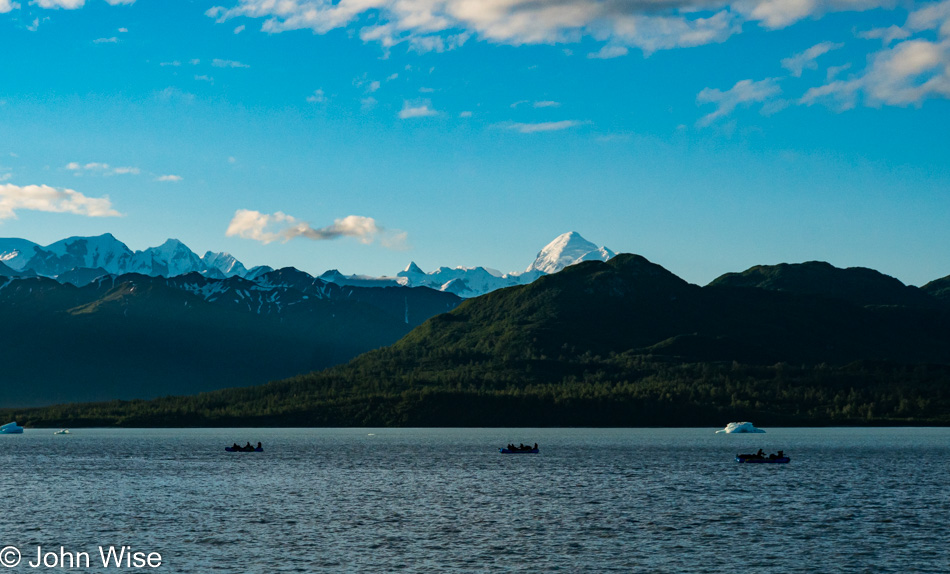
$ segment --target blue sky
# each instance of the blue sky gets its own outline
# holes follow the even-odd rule
[[[616,251],[640,253],[691,282],[704,284],[720,274],[759,264],[823,259],[839,266],[869,266],[917,285],[950,273],[950,3],[793,0],[388,0],[318,1],[0,0],[0,235],[48,243],[67,236],[112,233],[136,250],[176,237],[197,251],[229,251],[247,265],[295,266],[315,274],[334,267],[345,273],[393,274],[413,259],[426,271],[440,265],[484,265],[506,271],[523,270],[545,243],[569,229]]]

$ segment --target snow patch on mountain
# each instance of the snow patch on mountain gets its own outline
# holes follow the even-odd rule
[[[29,260],[34,254],[34,249],[40,246],[32,241],[16,238],[0,238],[0,262],[2,262],[12,269],[19,271],[23,269]]]

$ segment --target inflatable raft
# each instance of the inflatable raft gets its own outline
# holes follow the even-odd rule
[[[243,447],[236,448],[232,447],[225,447],[225,451],[230,452],[263,452],[263,448],[260,447],[251,449],[246,449]]]
[[[540,450],[536,448],[529,450],[510,450],[506,448],[499,448],[499,452],[503,454],[538,454]]]

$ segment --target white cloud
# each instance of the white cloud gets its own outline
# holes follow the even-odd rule
[[[312,103],[325,103],[327,100],[325,93],[322,89],[318,89],[313,92],[313,94],[307,97],[305,101]]]
[[[922,39],[903,41],[892,48],[883,50],[874,55],[868,69],[863,76],[847,81],[837,81],[809,90],[799,102],[808,105],[829,99],[837,104],[839,109],[849,109],[855,107],[859,93],[863,94],[865,104],[876,107],[884,104],[900,106],[917,105],[930,98],[950,98],[950,39],[934,42]]]
[[[69,213],[93,217],[99,217],[122,216],[112,206],[108,196],[100,198],[91,198],[71,189],[61,189],[43,185],[18,186],[10,184],[1,184],[0,189],[0,220],[16,218],[16,212],[20,210],[26,210],[61,213]]]
[[[183,177],[176,175],[172,175],[162,175],[156,178],[155,181],[162,182],[178,182],[182,181]]]
[[[106,0],[107,3],[113,6],[122,5],[130,5],[134,4],[136,0]]]
[[[207,75],[195,75],[194,78],[197,81],[202,81],[214,84],[214,78]]]
[[[470,111],[462,111],[459,115],[460,118],[471,118],[474,114]]]
[[[161,91],[156,94],[157,98],[162,101],[169,102],[177,101],[185,103],[190,103],[194,101],[195,95],[170,86]]]
[[[21,4],[7,0],[0,0],[0,14],[7,13],[15,9],[19,9]]]
[[[131,167],[117,167],[112,169],[112,171],[108,174],[127,174],[138,175],[140,172],[139,168]]]
[[[827,13],[846,11],[863,11],[878,8],[892,8],[895,3],[889,0],[738,0],[731,4],[733,8],[750,20],[757,21],[764,27],[770,29],[777,29],[784,28],[801,20],[812,17],[820,17]]]
[[[373,81],[368,84],[367,89],[366,88],[367,93],[372,93],[377,91],[380,87],[381,83],[378,81]]]
[[[239,34],[242,32],[246,29],[245,25],[240,25],[236,27],[235,27],[233,31],[234,34]]]
[[[906,30],[895,25],[885,28],[878,28],[858,33],[857,36],[864,39],[878,39],[882,41],[885,46],[889,45],[897,40],[902,40],[908,38],[911,34]]]
[[[752,21],[771,29],[787,26],[799,20],[835,11],[861,10],[894,6],[892,0],[341,0],[228,0],[228,6],[215,6],[205,13],[221,22],[238,17],[263,18],[262,29],[270,34],[307,28],[321,35],[340,28],[359,27],[359,39],[380,44],[387,51],[398,43],[407,42],[409,50],[422,53],[444,51],[459,47],[475,34],[483,40],[510,45],[572,43],[587,38],[603,43],[603,49],[588,55],[593,58],[618,57],[634,46],[648,53],[659,50],[721,42],[740,31],[744,22]]]
[[[774,78],[768,78],[757,82],[750,79],[740,81],[728,90],[724,91],[706,87],[697,96],[697,104],[710,103],[717,105],[717,109],[701,118],[696,124],[701,127],[708,126],[719,118],[731,114],[737,106],[766,102],[780,93],[781,89]]]
[[[84,7],[84,0],[33,0],[31,3],[43,8],[50,9],[57,9],[61,8],[70,10]]]
[[[219,59],[213,59],[211,65],[215,67],[224,68],[249,68],[250,66],[246,64],[242,63],[238,61]]]
[[[841,74],[843,72],[851,68],[851,63],[847,63],[839,66],[831,66],[827,68],[826,75],[827,81],[831,81]]]
[[[887,29],[887,34],[872,34],[884,41],[885,47],[869,56],[867,68],[847,80],[836,80],[808,90],[798,102],[805,106],[821,102],[829,104],[839,110],[855,108],[859,101],[872,108],[884,105],[905,106],[920,106],[927,99],[950,99],[950,0],[924,6],[910,14],[904,27],[898,31]],[[911,36],[919,33],[931,35],[933,39]],[[906,37],[910,38],[890,46],[891,42]]]
[[[120,27],[122,28],[118,28],[118,32],[123,33],[127,33],[128,31],[128,29],[124,27]]]
[[[511,104],[510,107],[514,109],[524,104],[529,104],[535,108],[540,108],[559,107],[561,104],[555,101],[538,101],[532,102],[529,100],[520,100]]]
[[[410,50],[420,54],[432,52],[440,53],[461,47],[472,35],[468,33],[450,35],[445,38],[437,35],[415,36],[409,38],[409,42]],[[390,38],[385,42],[390,45],[397,43],[397,39]]]
[[[176,60],[176,61],[167,62],[163,62],[159,63],[160,67],[177,67],[181,65],[181,62]]]
[[[563,120],[565,121],[533,123],[512,123],[505,126],[509,129],[525,134],[542,132],[559,131],[579,126],[587,122],[582,122],[574,120]]]
[[[823,42],[813,46],[802,52],[781,61],[782,66],[788,70],[794,77],[800,77],[804,69],[817,69],[817,58],[822,55],[832,50],[839,49],[845,44],[828,42]]]
[[[414,105],[405,100],[403,108],[398,114],[399,119],[405,119],[423,117],[433,116],[438,114],[438,112],[429,107],[429,103],[427,102],[421,103]]]
[[[939,35],[944,38],[950,37],[950,0],[945,0],[942,2],[938,2],[926,5],[922,8],[911,13],[907,19],[906,27],[914,31],[935,30],[939,30]]]
[[[832,103],[840,111],[851,109],[855,107],[858,93],[862,86],[862,80],[835,80],[825,85],[811,88],[803,95],[797,103],[810,106],[818,102]]]
[[[140,169],[136,167],[129,167],[125,166],[113,167],[106,163],[94,162],[83,164],[76,162],[69,162],[65,167],[66,170],[72,171],[78,175],[80,174],[87,173],[108,176],[117,175],[136,175],[140,174]]]
[[[93,43],[97,44],[112,43],[118,43],[118,38],[116,37],[110,37],[108,38],[99,38],[93,41]]]
[[[238,209],[226,230],[226,236],[235,236],[255,240],[266,244],[276,241],[286,242],[298,237],[314,240],[330,240],[342,237],[352,237],[365,244],[370,244],[379,238],[384,246],[394,248],[405,243],[406,233],[396,230],[386,232],[373,218],[354,215],[335,220],[333,224],[320,228],[314,228],[309,224],[281,212],[266,214],[254,210]]]
[[[591,59],[610,59],[624,56],[629,53],[629,49],[625,46],[611,45],[605,45],[597,52],[590,53],[586,56]]]

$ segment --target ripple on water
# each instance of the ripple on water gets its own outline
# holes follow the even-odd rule
[[[59,546],[88,552],[100,544],[126,544],[164,554],[164,572],[591,572],[734,572],[740,563],[757,572],[950,572],[943,532],[950,531],[950,499],[944,492],[950,464],[950,429],[769,429],[769,434],[750,436],[714,435],[711,429],[326,429],[298,430],[211,429],[137,431],[77,430],[68,441],[52,441],[41,430],[1,439],[0,464],[17,472],[18,486],[0,519],[1,544]],[[738,465],[731,461],[735,452],[754,447],[792,453],[790,465]],[[540,442],[542,454],[518,457],[497,455],[496,447],[512,441]],[[222,444],[262,440],[268,451],[251,456],[222,452]]]

